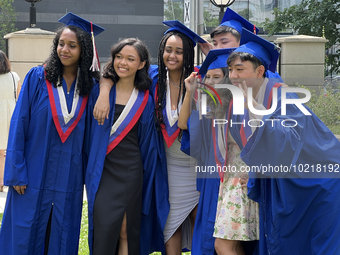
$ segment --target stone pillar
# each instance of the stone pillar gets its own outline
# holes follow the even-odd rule
[[[50,53],[53,40],[55,33],[37,28],[27,28],[27,29],[11,33],[4,36],[5,39],[8,39],[8,57],[11,63],[12,69],[15,72],[19,74],[21,85],[23,82],[25,76],[30,69],[35,66],[43,64],[48,57]]]
[[[291,85],[299,84],[307,86],[319,93],[320,89],[324,82],[324,73],[325,51],[325,44],[327,41],[325,38],[302,35],[294,35],[296,36],[283,37],[276,39],[275,43],[279,44],[281,48],[281,67],[280,74],[286,84]]]

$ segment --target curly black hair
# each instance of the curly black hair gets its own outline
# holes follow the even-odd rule
[[[157,96],[156,100],[155,113],[156,123],[159,125],[164,124],[164,117],[162,111],[166,105],[167,79],[167,72],[166,67],[164,63],[163,57],[166,43],[169,38],[174,35],[180,37],[182,41],[183,45],[183,61],[182,72],[180,80],[181,81],[180,86],[177,104],[178,105],[182,96],[183,101],[186,91],[184,83],[184,78],[189,77],[194,70],[194,44],[192,40],[184,34],[178,31],[170,31],[164,35],[160,42],[158,53],[158,85]],[[181,89],[183,94],[181,95]],[[177,111],[179,110],[177,106]]]
[[[148,74],[148,71],[150,67],[150,57],[148,49],[146,45],[142,41],[137,38],[127,38],[120,41],[111,47],[111,54],[110,52],[111,57],[109,61],[104,68],[103,73],[103,78],[110,78],[114,83],[118,83],[119,77],[114,69],[114,58],[126,45],[133,46],[136,50],[139,56],[141,62],[145,62],[144,68],[137,70],[134,82],[134,87],[139,90],[147,90],[151,84],[151,79]]]
[[[57,33],[53,41],[52,49],[49,57],[45,63],[46,79],[53,83],[55,87],[62,85],[57,83],[62,80],[63,73],[64,67],[59,58],[57,53],[57,49],[59,42],[60,37],[63,31],[67,28],[74,32],[76,35],[81,48],[81,56],[79,62],[78,89],[79,96],[85,96],[89,94],[94,84],[93,78],[99,80],[100,76],[100,73],[96,71],[91,71],[90,68],[92,64],[93,54],[93,46],[90,34],[86,32],[80,28],[72,25],[68,25],[60,28],[57,31]]]

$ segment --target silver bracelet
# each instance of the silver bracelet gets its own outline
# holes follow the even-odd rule
[[[106,83],[102,83],[102,84],[101,83],[99,87],[103,86],[104,85],[106,85],[110,87],[111,90],[112,86],[110,84]]]

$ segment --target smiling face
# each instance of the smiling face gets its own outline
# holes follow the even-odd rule
[[[209,85],[214,86],[215,84],[219,84],[223,79],[224,78],[224,74],[222,70],[223,69],[218,68],[216,69],[214,69],[208,70],[206,74],[204,79],[204,83],[208,84]]]
[[[240,57],[236,57],[234,61],[228,65],[229,75],[229,77],[233,85],[238,86],[244,81],[246,82],[247,87],[251,87],[256,88],[262,85],[263,75],[265,69],[263,65],[258,66],[255,70],[252,62],[247,60],[245,61],[241,61]]]
[[[168,38],[168,39],[165,45],[163,56],[164,65],[168,68],[169,71],[182,70],[183,64],[183,44],[182,40],[179,36],[173,35]]]
[[[137,51],[134,47],[130,45],[125,45],[119,53],[115,54],[114,61],[114,63],[113,63],[115,71],[119,77],[120,78],[130,78],[134,79],[137,71],[143,68],[145,64],[145,61],[141,62],[139,55]]]
[[[233,36],[231,32],[228,32],[224,33],[217,34],[213,37],[212,41],[213,45],[213,49],[233,48],[239,47],[239,43],[234,35]]]
[[[79,60],[80,62],[81,51],[81,47],[77,38],[76,33],[68,28],[65,28],[60,36],[57,48],[57,53],[59,58],[61,62],[65,68],[78,68]]]

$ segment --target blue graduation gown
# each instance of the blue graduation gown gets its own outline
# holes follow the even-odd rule
[[[158,154],[158,149],[156,139],[156,131],[153,119],[154,108],[154,104],[151,96],[149,95],[148,101],[142,114],[140,117],[138,129],[139,145],[144,169],[143,178],[143,195],[142,218],[140,249],[140,254],[149,254],[149,250],[153,248],[152,242],[156,243],[162,235],[157,220],[156,206],[155,199],[164,194],[157,194],[157,180],[161,174],[158,171],[161,164]],[[113,123],[114,112],[115,88],[110,91],[110,103],[111,107],[109,117],[109,121],[105,121],[103,125],[98,125],[92,114],[95,103],[99,94],[99,87],[95,86],[90,94],[88,106],[88,114],[85,144],[84,149],[85,154],[88,159],[87,169],[85,181],[88,199],[89,217],[89,242],[90,254],[92,254],[93,246],[93,210],[96,194],[99,186],[107,150],[111,128]]]
[[[147,255],[153,252],[158,251],[165,255],[164,234],[163,236],[164,229],[170,209],[169,196],[167,165],[163,136],[161,131],[157,131],[155,134],[155,138],[158,155],[158,159],[156,163],[156,169],[153,182],[154,193],[150,203],[149,214],[142,214],[141,233],[141,255]],[[148,88],[153,101],[155,103],[156,87],[158,80],[158,65],[151,65],[149,71],[149,76],[152,80],[152,85]]]
[[[211,255],[215,254],[214,249],[215,238],[213,237],[217,206],[220,181],[219,175],[217,172],[213,173],[205,172],[197,172],[197,190],[200,191],[200,196],[194,229],[191,254],[196,255],[200,254],[205,255]],[[181,150],[191,156],[197,159],[197,166],[202,169],[205,166],[216,166],[214,147],[212,136],[206,134],[212,134],[212,128],[211,119],[203,118],[199,121],[198,112],[193,110],[188,122],[188,130],[182,134],[182,145]]]
[[[7,151],[4,182],[9,188],[0,236],[0,254],[43,254],[47,223],[51,212],[51,230],[48,254],[78,254],[78,248],[83,196],[84,175],[82,161],[82,152],[85,124],[86,111],[84,111],[78,123],[65,142],[62,143],[53,120],[46,83],[42,66],[34,68],[27,74],[20,93],[17,104],[12,117]],[[24,195],[20,195],[13,189],[12,185],[27,185]]]
[[[151,206],[150,208],[150,212],[147,218],[143,215],[142,221],[142,225],[149,225],[150,232],[153,225],[153,229],[157,229],[158,233],[154,231],[153,238],[152,242],[149,242],[150,252],[159,251],[163,254],[165,254],[165,249],[163,232],[166,223],[170,208],[169,199],[168,179],[167,170],[167,164],[165,152],[164,141],[163,136],[161,131],[158,131],[156,137],[159,156],[159,160],[155,177],[155,194],[156,196],[154,201],[153,199],[153,206],[154,210],[151,211]],[[149,89],[150,93],[154,101],[157,93],[156,88],[158,80],[158,65],[151,65],[149,71],[149,75],[152,80],[152,85]],[[182,130],[182,138],[181,142],[186,148],[186,137],[189,138],[189,134],[187,130]],[[192,251],[193,255],[193,249],[195,249],[195,236],[193,236]],[[157,216],[157,224],[152,217],[152,213]],[[190,153],[183,151],[188,154]],[[195,70],[197,71],[197,67]]]
[[[214,247],[215,238],[213,236],[216,213],[217,207],[220,179],[218,174],[201,173],[202,174],[198,174],[197,185],[197,190],[200,191],[200,197],[197,212],[193,237],[192,250],[192,255],[201,254],[215,254]],[[203,118],[203,122],[199,120],[197,111],[193,111],[188,121],[188,130],[183,131],[182,140],[182,151],[198,160],[197,165],[200,166],[211,166],[216,164],[212,137],[208,135],[212,133],[210,119]],[[283,82],[283,81],[279,74],[267,71],[265,76],[276,82]],[[237,134],[238,130],[229,129],[231,133],[235,133],[234,138],[238,144],[242,144],[241,139]]]
[[[216,166],[214,143],[212,135],[212,123],[211,119],[203,117],[200,121],[198,111],[193,110],[187,124],[188,126],[188,132],[183,132],[181,150],[191,156],[197,159],[197,171],[202,171],[197,173],[197,190],[200,191],[200,198],[198,206],[194,230],[192,248],[191,254],[196,255],[212,255],[216,254],[214,246],[215,242],[215,238],[213,237],[216,215],[220,182],[220,177],[218,172],[209,172],[207,168],[203,167]],[[237,143],[241,142],[240,138],[236,137],[236,141]],[[235,130],[229,129],[232,134]],[[251,247],[246,247],[244,248],[251,249]]]
[[[284,82],[280,75],[275,71],[275,73],[272,72],[268,70],[265,73],[267,78],[269,78],[272,82],[279,83],[284,83]]]
[[[248,184],[248,197],[260,203],[260,244],[256,253],[260,255],[267,254],[340,254],[340,243],[338,239],[340,232],[340,222],[339,218],[340,204],[339,194],[340,190],[340,184],[339,173],[331,174],[320,173],[309,175],[305,173],[281,173],[275,174],[265,174],[271,178],[261,179],[261,173],[250,173],[250,178]],[[308,165],[310,172],[312,166],[333,164],[332,165],[340,164],[340,143],[326,126],[307,108],[312,115],[306,116],[294,105],[287,105],[287,116],[281,115],[281,88],[278,88],[278,107],[274,113],[263,117],[265,124],[261,127],[257,128],[255,132],[250,138],[241,152],[241,156],[247,165],[252,166],[269,165],[273,166]],[[264,120],[270,119],[294,119],[299,124],[295,127],[283,127],[279,121],[275,121],[272,128],[272,123]],[[242,149],[238,132],[232,132],[233,137],[238,139],[238,143]],[[295,94],[289,93],[286,98],[298,98]],[[275,178],[277,177],[291,177],[289,178]],[[317,178],[304,178],[309,176]]]

